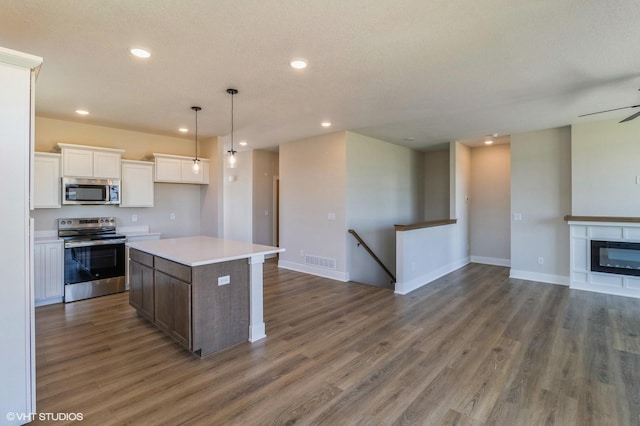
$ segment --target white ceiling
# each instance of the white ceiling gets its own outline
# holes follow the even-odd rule
[[[636,0],[265,0],[113,0],[0,0],[0,45],[44,57],[44,63],[36,88],[36,111],[39,115],[179,136],[178,126],[193,128],[194,116],[189,106],[200,105],[199,130],[200,138],[230,133],[230,86],[240,90],[235,100],[235,142],[246,139],[250,148],[270,148],[286,142],[338,130],[349,130],[410,147],[424,148],[450,140],[468,140],[495,133],[508,134],[566,125],[586,120],[626,117],[633,109],[578,119],[578,114],[640,103],[640,56],[637,49],[640,38],[640,2]],[[145,47],[153,53],[146,62],[128,54],[131,47]],[[310,63],[305,71],[294,70],[287,64],[292,57],[305,57]],[[80,107],[92,112],[82,119],[73,112]],[[322,119],[334,123],[329,130],[320,127]]]

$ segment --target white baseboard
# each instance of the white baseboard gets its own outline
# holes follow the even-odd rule
[[[395,294],[405,295],[436,280],[437,279],[462,267],[470,263],[470,257],[466,257],[459,260],[422,275],[406,282],[397,282],[395,285]]]
[[[600,287],[596,285],[590,284],[572,283],[570,286],[571,289],[594,292],[604,294],[620,296],[636,298],[640,298],[640,291],[632,289],[624,288],[614,288],[607,286],[602,286]]]
[[[254,342],[262,339],[266,337],[265,328],[265,324],[263,321],[262,323],[254,325],[250,325],[249,328],[249,339],[247,339],[251,342]]]
[[[541,273],[519,270],[510,269],[510,278],[527,280],[532,281],[544,283],[561,285],[565,286],[569,286],[570,282],[569,276],[565,276],[550,274]]]
[[[278,263],[278,267],[304,273],[345,282],[349,282],[349,274],[344,272],[329,270],[308,265],[294,262],[279,260]]]
[[[491,265],[497,266],[510,267],[510,259],[495,258],[479,256],[471,256],[470,259],[471,263],[475,263]]]

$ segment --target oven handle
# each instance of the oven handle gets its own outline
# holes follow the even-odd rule
[[[113,239],[109,240],[102,240],[104,241],[98,240],[91,241],[73,242],[66,242],[64,245],[65,248],[75,248],[93,246],[105,245],[109,245],[124,244],[126,241],[126,239]]]

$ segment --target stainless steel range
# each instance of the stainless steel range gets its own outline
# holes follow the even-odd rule
[[[125,247],[126,237],[116,233],[116,220],[112,217],[96,217],[94,218],[66,218],[58,219],[58,236],[65,240],[64,280],[65,284],[64,299],[65,303],[125,291]]]

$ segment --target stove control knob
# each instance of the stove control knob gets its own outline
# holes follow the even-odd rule
[[[100,224],[104,223],[104,220],[103,219],[100,219],[99,223],[102,223]]]

